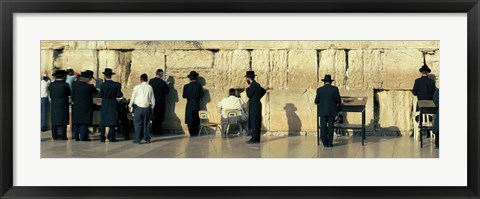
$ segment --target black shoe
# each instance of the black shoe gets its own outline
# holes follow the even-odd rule
[[[78,138],[76,138],[75,141],[80,141],[80,139]]]
[[[414,136],[413,132],[411,135],[410,133],[410,138],[413,138]]]
[[[140,142],[134,141],[132,142],[135,144],[140,144]]]
[[[151,142],[151,140],[147,140],[146,139],[145,144],[150,144]]]
[[[333,147],[335,145],[331,144],[330,143],[329,147]]]
[[[92,141],[92,140],[88,138],[87,139],[83,139],[80,141]]]
[[[104,143],[106,141],[104,140],[100,140],[101,143]]]
[[[119,141],[115,139],[113,140],[109,140],[109,142],[117,142]]]
[[[61,140],[68,140],[68,138],[61,138]]]
[[[57,141],[57,138],[52,138],[52,140]]]

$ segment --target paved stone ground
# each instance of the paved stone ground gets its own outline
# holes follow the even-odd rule
[[[245,144],[249,137],[245,136],[230,135],[226,137],[219,135],[202,136],[190,138],[189,136],[179,135],[153,136],[151,144],[135,144],[130,140],[115,142],[100,143],[98,133],[90,136],[95,141],[87,142],[80,142],[72,140],[64,141],[53,141],[50,137],[50,131],[41,133],[41,158],[48,158],[439,158],[439,150],[434,147],[433,139],[425,139],[424,147],[420,148],[419,141],[415,141],[407,136],[368,136],[365,147],[361,145],[361,138],[357,136],[351,136],[335,137],[334,148],[326,148],[316,143],[316,136],[262,136],[261,144]]]

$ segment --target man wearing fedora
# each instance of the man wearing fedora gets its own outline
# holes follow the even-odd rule
[[[155,98],[155,108],[152,117],[152,133],[158,135],[163,134],[162,129],[162,123],[164,119],[166,104],[166,96],[167,96],[169,92],[169,88],[167,84],[163,79],[163,70],[159,68],[156,72],[156,77],[152,78],[149,82],[153,89]]]
[[[134,113],[134,127],[135,131],[133,143],[137,144],[141,144],[141,139],[142,139],[140,135],[143,129],[143,138],[147,144],[151,143],[151,139],[149,126],[152,112],[155,106],[155,99],[152,87],[147,83],[148,79],[147,73],[140,76],[140,84],[135,86],[133,90],[132,95],[129,106],[131,110],[130,111]]]
[[[118,116],[118,109],[117,98],[123,97],[123,93],[121,91],[121,84],[117,82],[110,80],[114,74],[111,68],[105,68],[103,73],[105,81],[101,85],[99,96],[102,100],[101,107],[100,132],[101,130],[100,141],[104,143],[106,139],[105,135],[106,127],[110,128],[109,129],[108,135],[108,139],[111,143],[116,141],[115,136],[115,128],[118,124],[119,117]]]
[[[412,93],[413,91],[413,95],[417,96],[418,101],[419,100],[432,100],[436,89],[435,80],[429,77],[428,76],[428,75],[431,71],[429,67],[425,64],[419,69],[419,71],[422,75],[420,78],[416,79],[413,88]],[[416,110],[418,111],[419,110],[418,105],[417,104]],[[430,133],[427,133],[427,137],[429,137]],[[413,137],[413,133],[412,132],[411,137]]]
[[[92,124],[93,112],[94,105],[93,102],[93,95],[98,93],[98,90],[91,84],[89,84],[93,77],[93,71],[87,70],[80,74],[77,81],[73,83],[72,102],[72,112],[73,134],[73,138],[77,141],[92,141],[88,137],[88,127]]]
[[[58,130],[62,131],[61,140],[67,140],[67,136],[66,132],[67,130],[67,126],[69,122],[69,102],[70,90],[69,86],[65,81],[65,77],[67,73],[65,70],[58,70],[52,74],[55,78],[54,82],[51,83],[48,88],[51,100],[51,115],[52,137],[53,141],[58,139]]]
[[[334,81],[328,73],[322,80],[325,85],[317,89],[316,94],[315,101],[314,101],[317,106],[317,120],[320,115],[321,134],[321,138],[322,142],[325,147],[333,147],[333,137],[335,116],[338,114],[338,105],[341,101],[340,93],[337,87],[330,84]]]
[[[187,99],[186,109],[185,116],[185,123],[187,124],[190,136],[198,136],[199,132],[200,119],[199,117],[200,103],[200,99],[203,98],[204,94],[203,88],[201,84],[197,82],[199,75],[196,71],[192,71],[186,76],[190,79],[190,83],[184,85],[182,97]]]
[[[248,99],[249,97],[248,106],[248,126],[251,133],[251,139],[246,143],[250,144],[259,143],[261,138],[262,113],[262,105],[260,101],[262,97],[266,94],[266,90],[257,82],[255,80],[255,76],[256,76],[254,71],[247,71],[245,76],[247,85],[246,92]]]

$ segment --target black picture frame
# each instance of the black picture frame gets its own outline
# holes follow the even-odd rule
[[[392,0],[261,0],[250,1],[244,0],[128,0],[35,0],[0,0],[1,16],[1,37],[0,72],[1,80],[0,127],[1,131],[0,140],[0,197],[5,198],[278,198],[368,198],[379,197],[412,198],[480,198],[479,189],[479,146],[478,126],[480,122],[478,116],[479,74],[480,20],[480,7],[479,0],[412,0],[408,1]],[[144,13],[162,12],[169,13],[226,13],[230,12],[243,13],[361,13],[467,13],[468,19],[468,155],[468,186],[462,187],[27,187],[13,186],[13,114],[13,91],[13,14],[18,13],[125,13],[123,12]]]

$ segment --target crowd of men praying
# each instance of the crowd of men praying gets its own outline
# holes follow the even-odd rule
[[[47,108],[50,103],[51,119],[51,134],[53,140],[67,140],[67,127],[70,123],[72,130],[72,139],[79,141],[91,141],[88,128],[92,126],[93,114],[98,108],[93,99],[97,96],[101,99],[99,128],[100,132],[100,142],[116,142],[116,130],[119,130],[119,123],[123,127],[125,139],[129,139],[129,120],[126,116],[127,112],[133,114],[134,144],[151,143],[151,134],[163,134],[162,124],[164,119],[166,106],[166,98],[169,93],[169,85],[164,76],[162,69],[158,69],[154,78],[148,79],[147,73],[139,76],[138,83],[134,88],[130,98],[126,99],[123,94],[121,84],[112,80],[115,71],[106,67],[103,72],[103,82],[98,89],[91,83],[95,73],[89,69],[78,74],[71,67],[66,70],[57,70],[52,74],[54,81],[50,80],[48,74],[43,74],[41,81],[41,131],[47,131]],[[221,115],[221,130],[223,134],[226,130],[228,111],[237,110],[236,116],[244,132],[251,135],[251,139],[246,142],[252,144],[259,143],[261,138],[262,110],[261,98],[268,92],[255,79],[256,75],[254,71],[246,71],[245,78],[246,93],[248,98],[247,104],[237,95],[235,89],[230,89],[227,97],[218,102],[217,107]],[[317,89],[314,103],[318,106],[317,115],[320,119],[320,129],[323,146],[328,147],[333,147],[334,122],[342,117],[339,108],[341,101],[339,89],[331,83],[335,80],[327,73],[322,80],[325,84]],[[185,120],[190,136],[198,136],[200,127],[200,102],[204,95],[203,87],[198,81],[199,74],[195,71],[191,71],[187,76],[190,82],[183,87],[182,97],[187,100],[185,111]],[[412,92],[420,100],[432,100],[439,107],[439,91],[435,85],[435,80],[427,75],[432,71],[425,63],[418,71],[423,75],[415,81]],[[433,131],[436,136],[435,144],[437,148],[439,141],[438,110],[434,122]]]

